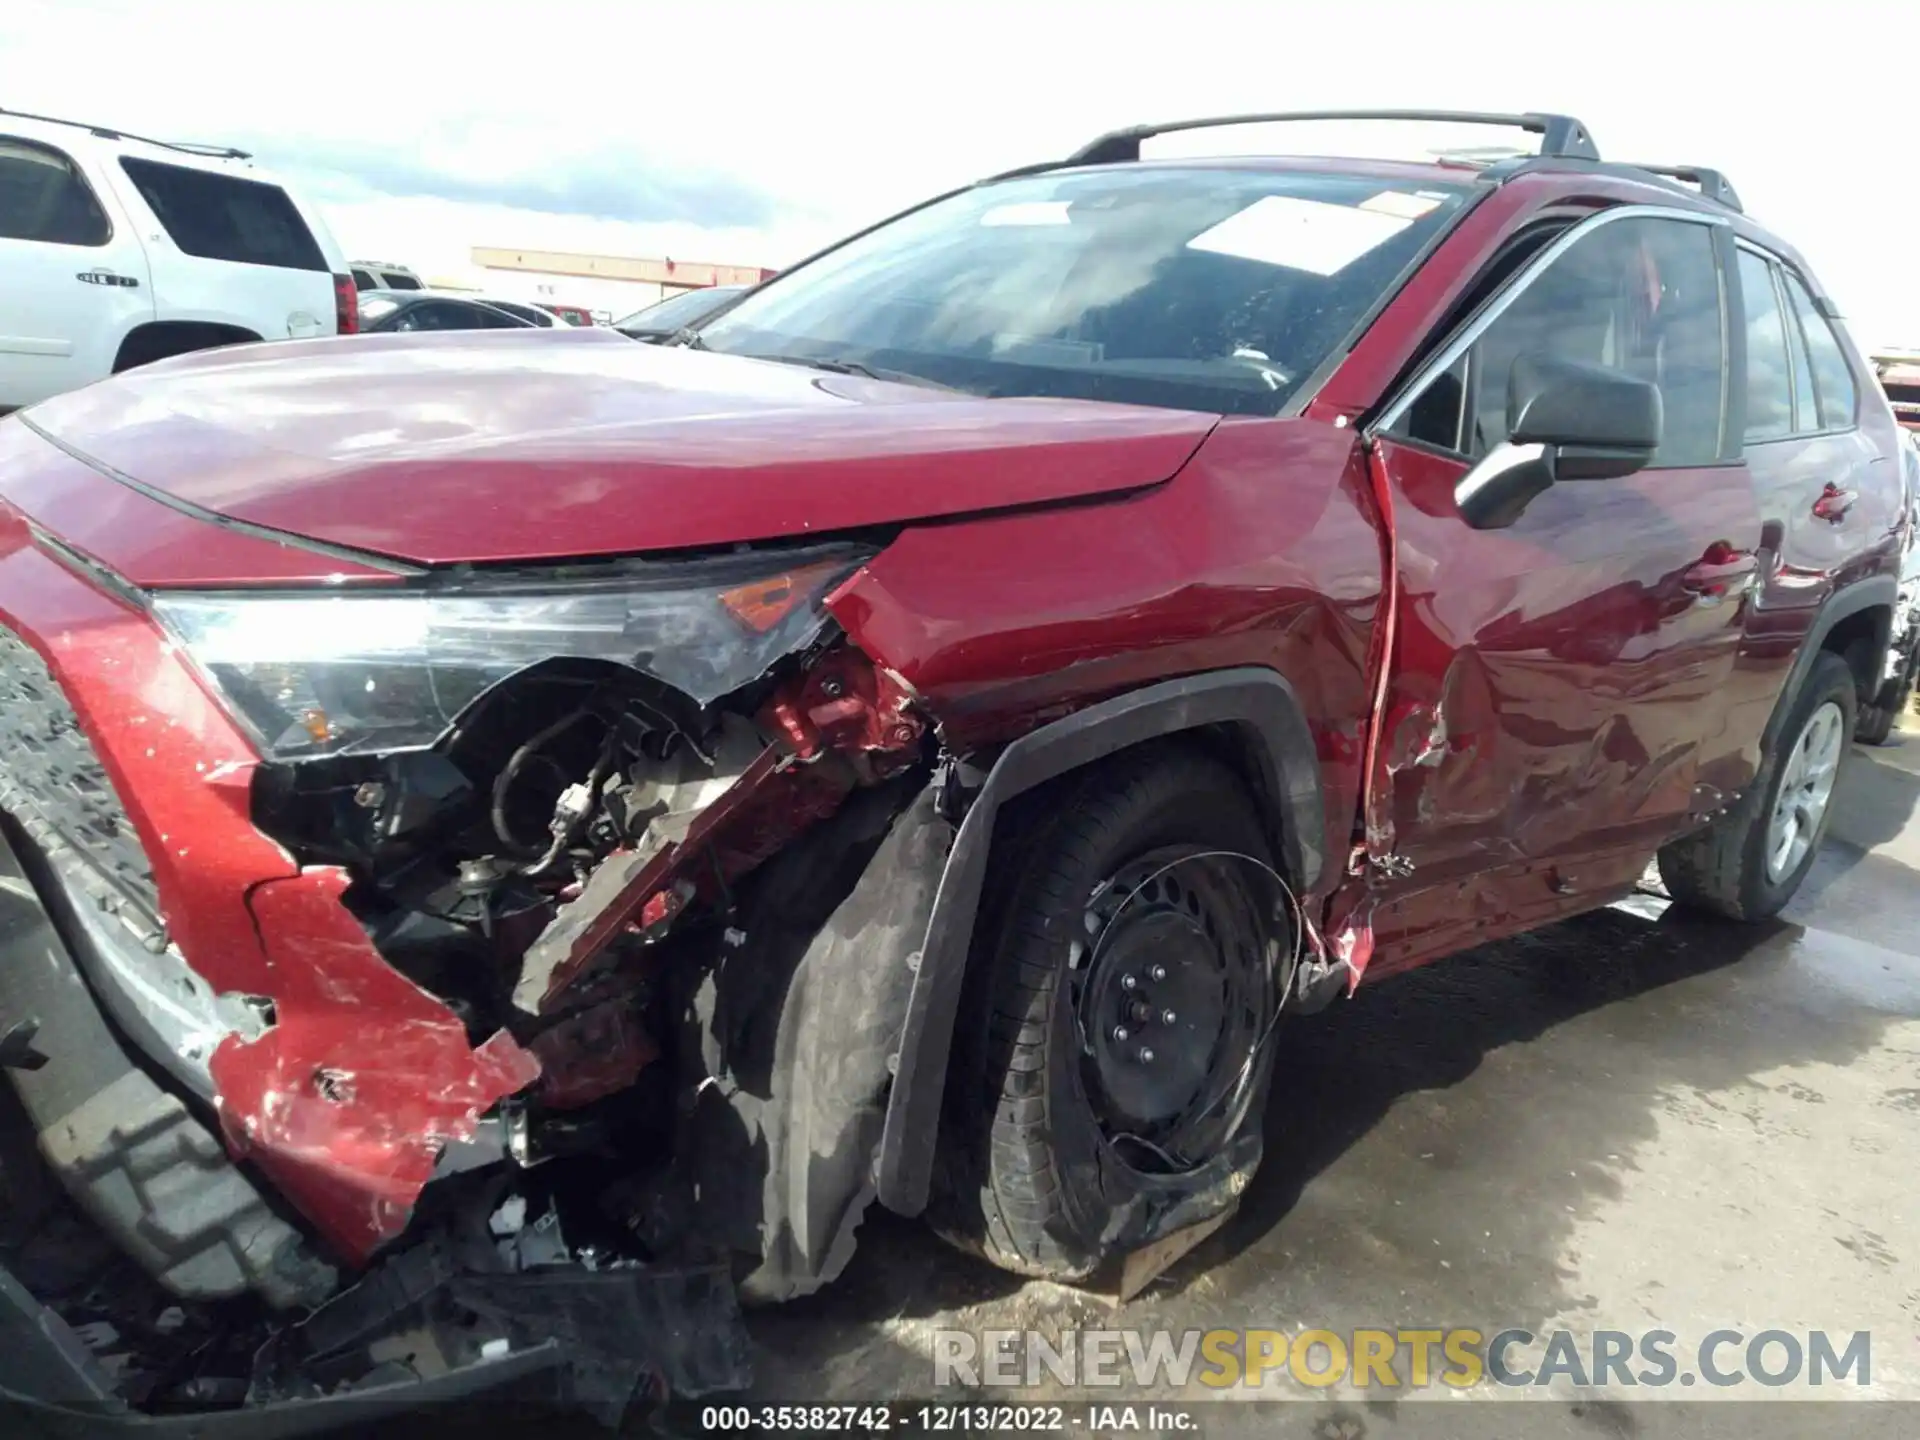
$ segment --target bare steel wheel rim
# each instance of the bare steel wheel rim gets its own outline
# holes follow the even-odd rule
[[[1797,870],[1815,841],[1832,794],[1844,747],[1845,717],[1838,703],[1829,699],[1811,714],[1789,753],[1769,823],[1767,846],[1767,878],[1777,882]]]
[[[1292,899],[1271,866],[1234,852],[1175,845],[1137,858],[1095,887],[1082,916],[1085,938],[1071,945],[1067,983],[1080,1056],[1078,1079],[1103,1141],[1134,1168],[1167,1173],[1196,1168],[1237,1131],[1246,1107],[1241,1103],[1292,974],[1279,950]],[[1255,881],[1272,878],[1275,893],[1263,899],[1264,884],[1247,884],[1249,869]]]

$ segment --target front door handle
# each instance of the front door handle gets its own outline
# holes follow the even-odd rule
[[[1709,547],[1699,560],[1682,572],[1681,583],[1684,590],[1695,596],[1697,604],[1715,604],[1745,591],[1758,572],[1758,557],[1754,552],[1737,550],[1729,542],[1719,541]]]
[[[1858,496],[1856,491],[1844,489],[1832,482],[1824,484],[1821,495],[1812,504],[1812,515],[1834,524],[1842,523]]]
[[[77,273],[75,278],[84,283],[121,288],[138,288],[140,282],[134,276],[123,276],[112,270],[104,267],[97,267],[93,269]]]

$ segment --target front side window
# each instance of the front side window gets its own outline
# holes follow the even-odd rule
[[[700,329],[706,348],[801,363],[855,366],[989,396],[1060,396],[1232,413],[1275,414],[1390,292],[1404,272],[1461,210],[1462,188],[1356,175],[1150,164],[1028,177],[978,186],[923,207],[763,285]]]
[[[96,247],[105,245],[111,236],[111,224],[89,186],[68,157],[53,148],[0,134],[0,238],[73,246]]]
[[[126,156],[120,164],[180,250],[188,255],[224,261],[312,271],[329,269],[316,241],[288,195],[275,185],[225,174]]]
[[[1771,263],[1756,253],[1742,249],[1738,259],[1745,325],[1747,382],[1745,440],[1751,444],[1790,436],[1793,429],[1794,377],[1784,318],[1776,294]]]
[[[1403,429],[1409,437],[1478,459],[1507,439],[1509,385],[1514,362],[1524,355],[1561,359],[1617,370],[1659,387],[1665,424],[1654,466],[1676,467],[1713,464],[1720,455],[1726,369],[1720,280],[1709,226],[1646,216],[1602,223],[1575,238],[1565,251],[1517,282],[1522,286],[1458,363],[1432,381],[1409,409]]]
[[[1818,426],[1801,425],[1803,429],[1836,430],[1850,428],[1855,422],[1857,407],[1857,387],[1839,340],[1826,318],[1820,314],[1805,284],[1790,271],[1782,271],[1811,366],[1817,394]]]

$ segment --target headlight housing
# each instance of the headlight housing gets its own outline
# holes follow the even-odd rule
[[[845,544],[684,562],[582,567],[572,572],[476,577],[415,589],[342,593],[338,591],[158,593],[150,601],[157,617],[207,676],[268,757],[282,761],[432,746],[474,701],[511,675],[557,657],[611,661],[643,672],[705,705],[749,683],[782,656],[813,641],[827,624],[821,603],[830,588],[871,553]]]

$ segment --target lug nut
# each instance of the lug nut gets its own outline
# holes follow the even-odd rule
[[[1160,1020],[1163,1025],[1167,1026],[1171,1026],[1176,1023],[1177,1017],[1176,1012],[1171,1009],[1166,1009],[1161,1012]]]
[[[1151,1064],[1155,1059],[1154,1051],[1150,1048],[1143,1047],[1137,1053],[1137,1057],[1140,1062],[1146,1064]]]
[[[1156,982],[1160,982],[1166,979],[1167,972],[1164,966],[1156,964],[1150,968],[1149,973],[1150,978]]]
[[[1129,974],[1123,974],[1120,981],[1121,988],[1126,991],[1131,991],[1135,989],[1138,983],[1135,976]]]
[[[1115,1026],[1112,1031],[1112,1039],[1118,1043],[1124,1043],[1129,1037],[1129,1032],[1125,1026]]]

